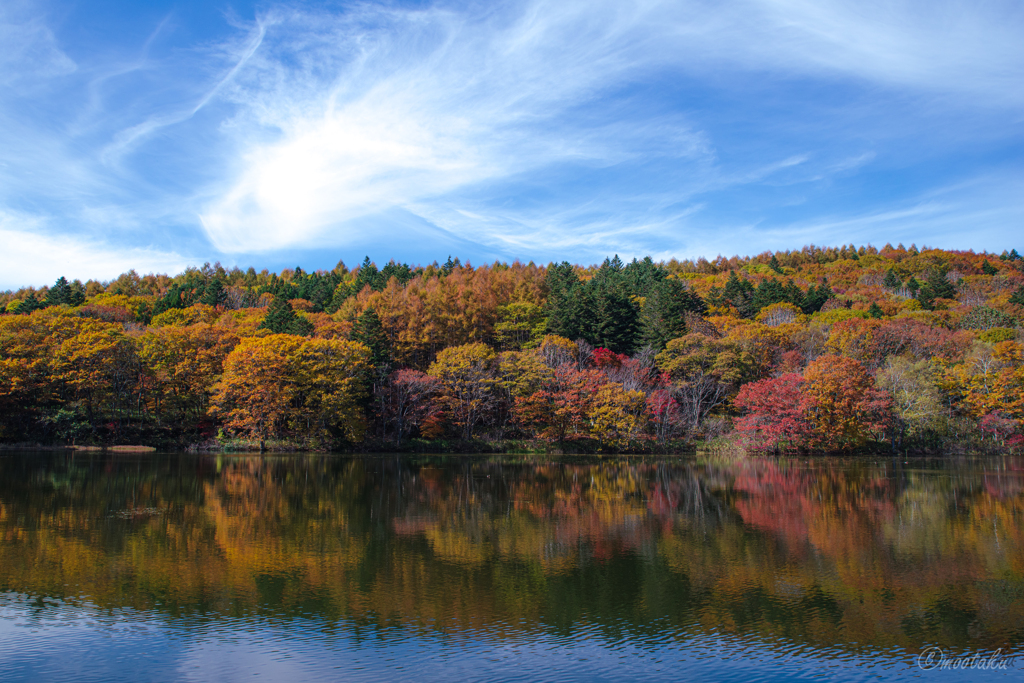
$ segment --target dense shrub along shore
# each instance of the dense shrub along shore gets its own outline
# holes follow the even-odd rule
[[[403,264],[339,266],[330,271],[268,273],[206,265],[175,276],[124,274],[110,282],[67,282],[0,294],[0,444],[81,445],[141,444],[161,447],[416,450],[560,450],[568,452],[644,452],[682,449],[698,441],[722,440],[755,452],[883,450],[1020,450],[1024,445],[1024,262],[1015,249],[998,255],[965,251],[851,245],[709,260],[621,262],[616,256],[599,265],[497,263],[476,267],[453,260],[420,268]]]

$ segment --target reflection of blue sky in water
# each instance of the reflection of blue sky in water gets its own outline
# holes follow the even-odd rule
[[[404,680],[433,681],[471,680],[574,681],[686,680],[707,681],[864,680],[964,680],[964,672],[921,671],[906,653],[868,650],[856,653],[797,647],[750,638],[704,635],[680,639],[666,628],[664,640],[609,640],[583,623],[566,636],[529,632],[492,639],[474,636],[451,637],[404,628],[362,629],[350,623],[296,617],[286,625],[268,623],[258,618],[166,623],[166,616],[130,610],[105,611],[47,600],[45,608],[21,596],[6,594],[0,605],[0,681],[354,681]],[[1007,672],[970,671],[970,681],[1004,680],[1023,671],[1011,665]]]

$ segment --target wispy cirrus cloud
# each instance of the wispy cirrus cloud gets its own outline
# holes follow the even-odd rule
[[[94,254],[150,254],[152,263],[244,259],[265,263],[283,253],[333,260],[348,250],[427,261],[460,249],[464,257],[593,260],[609,253],[690,255],[797,246],[795,242],[885,241],[890,232],[954,234],[959,220],[983,227],[964,238],[967,247],[1009,240],[1024,201],[1012,179],[1019,177],[1024,73],[1024,12],[1016,2],[742,0],[725,4],[702,0],[566,1],[512,0],[498,3],[362,3],[335,9],[289,1],[196,18],[170,5],[138,19],[112,43],[70,41],[61,30],[62,5],[9,4],[0,10],[0,41],[15,46],[0,55],[0,207],[25,225],[44,226],[48,239],[88,245]],[[906,212],[928,193],[957,186],[956,201],[932,203],[925,213]]]
[[[593,235],[587,212],[602,224],[612,214],[641,229],[650,222],[646,211],[621,211],[638,197],[631,183],[593,193],[561,183],[560,199],[537,208],[549,217],[543,226],[516,207],[509,186],[533,196],[520,182],[526,174],[586,177],[596,168],[642,166],[669,158],[674,172],[691,177],[671,190],[640,192],[655,204],[675,204],[722,185],[753,183],[800,163],[811,168],[805,176],[818,180],[875,158],[875,151],[861,149],[842,155],[803,152],[730,167],[719,158],[714,141],[685,106],[657,112],[644,111],[649,97],[626,92],[633,83],[680,77],[701,80],[711,71],[724,80],[749,71],[779,78],[826,75],[903,88],[929,100],[970,95],[995,108],[1020,104],[1020,92],[1011,85],[1024,71],[1012,28],[1021,18],[1010,4],[994,4],[969,12],[962,6],[925,9],[922,3],[754,2],[723,5],[702,2],[512,3],[481,11],[456,11],[444,5],[405,10],[366,5],[337,16],[278,10],[260,20],[268,34],[261,49],[235,81],[230,94],[241,108],[233,123],[241,160],[235,180],[203,208],[202,221],[212,242],[224,251],[272,250],[306,240],[345,244],[345,222],[395,205],[410,209],[447,229],[513,247],[534,236],[544,242],[571,242],[579,229]]]

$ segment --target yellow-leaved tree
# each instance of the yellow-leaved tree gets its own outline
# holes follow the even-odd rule
[[[297,388],[294,413],[290,417],[290,426],[294,431],[314,438],[327,435],[340,436],[352,442],[362,439],[365,431],[365,421],[359,402],[366,395],[368,374],[372,367],[370,361],[371,350],[361,343],[338,339],[324,339],[312,338],[305,341],[299,348],[293,364]]]
[[[594,398],[589,417],[591,421],[591,431],[601,442],[621,448],[637,442],[643,434],[648,420],[645,394],[641,391],[632,391],[624,390],[621,384],[609,383],[600,387]]]
[[[215,390],[211,412],[222,419],[227,427],[263,441],[289,434],[317,440],[329,436],[342,436],[350,440],[360,439],[365,429],[359,403],[366,391],[364,377],[369,369],[369,349],[360,343],[333,339],[313,339],[285,334],[276,334],[264,337],[243,339],[225,359],[223,375]]]
[[[494,350],[482,343],[473,343],[447,348],[441,351],[428,369],[428,373],[439,381],[440,394],[438,400],[448,420],[460,429],[462,438],[471,439],[474,428],[489,414],[497,398],[495,389],[499,382],[492,369],[495,359]]]
[[[235,333],[204,323],[184,327],[170,326],[149,329],[140,339],[140,354],[144,364],[150,371],[155,390],[153,394],[154,411],[158,416],[166,413],[198,419],[206,414],[214,385],[222,373],[225,358],[240,340]]]

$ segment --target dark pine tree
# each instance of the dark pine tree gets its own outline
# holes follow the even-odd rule
[[[356,320],[353,326],[351,334],[351,339],[365,345],[371,350],[371,362],[376,368],[391,364],[392,358],[390,343],[379,317],[373,308],[367,308]]]
[[[956,290],[953,284],[948,281],[946,277],[946,270],[942,268],[933,268],[929,273],[925,283],[921,286],[920,291],[917,297],[923,308],[931,310],[934,306],[935,300],[940,298],[945,299],[953,299],[956,295]]]
[[[663,349],[668,341],[686,334],[685,315],[688,311],[702,316],[706,314],[707,308],[698,295],[685,289],[683,283],[676,279],[664,279],[652,288],[647,294],[640,317],[641,332],[640,337],[640,346],[648,345],[657,350]]]
[[[739,278],[734,270],[732,271],[720,297],[722,303],[736,307],[742,317],[753,317],[757,311],[753,310],[752,304],[752,300],[755,293],[755,288],[748,280]]]
[[[886,272],[882,283],[885,288],[894,290],[900,288],[902,283],[900,279],[893,270],[891,267]]]
[[[200,300],[201,303],[211,306],[223,306],[227,300],[227,292],[221,279],[212,279],[206,287],[204,292]]]
[[[301,336],[309,336],[313,331],[313,325],[307,320],[296,315],[288,300],[281,298],[276,298],[271,302],[265,319],[258,329],[266,329],[276,334],[291,334]]]
[[[801,307],[803,313],[808,315],[820,311],[823,306],[834,294],[827,280],[823,278],[821,285],[817,287],[813,285],[809,288],[802,302]]]
[[[630,298],[621,283],[607,282],[595,284],[593,294],[596,307],[596,335],[582,337],[593,343],[618,353],[631,354],[634,350],[639,329],[639,317],[637,307]]]
[[[62,275],[48,291],[44,304],[47,306],[70,305],[75,294],[70,284]]]
[[[381,280],[380,273],[375,265],[370,260],[368,256],[366,256],[358,271],[355,283],[355,292],[357,293],[363,290],[366,286],[370,286],[374,291],[381,291],[384,285],[379,281]]]
[[[28,314],[34,311],[45,307],[44,303],[38,299],[36,293],[31,293],[12,311],[17,314]]]
[[[548,300],[546,306],[548,332],[574,340],[582,338],[592,342],[594,323],[594,304],[588,287],[583,286],[573,266],[567,262],[553,264],[548,267],[545,283],[548,291]]]

